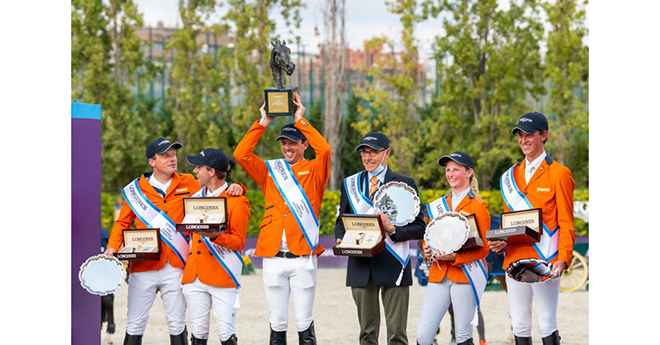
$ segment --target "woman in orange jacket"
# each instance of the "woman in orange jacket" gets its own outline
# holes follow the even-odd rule
[[[462,252],[446,253],[432,250],[427,244],[423,245],[427,259],[435,261],[431,264],[428,284],[425,291],[420,312],[417,334],[417,343],[423,345],[432,344],[441,320],[451,304],[453,306],[455,321],[455,336],[458,344],[473,344],[471,323],[475,316],[478,302],[487,280],[486,266],[483,260],[488,254],[489,249],[485,243],[483,247]],[[446,178],[452,189],[451,193],[429,204],[428,210],[431,218],[445,212],[457,212],[465,216],[475,215],[480,236],[484,238],[490,224],[490,215],[486,204],[479,196],[478,184],[474,174],[474,161],[468,154],[458,151],[448,156],[441,157],[438,163],[446,168]]]

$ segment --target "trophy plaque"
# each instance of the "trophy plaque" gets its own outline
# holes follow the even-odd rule
[[[346,232],[342,238],[342,242],[333,248],[334,255],[345,256],[372,257],[382,250],[385,246],[384,240],[386,235],[381,221],[379,215],[361,214],[342,214],[341,218]]]
[[[425,242],[429,245],[433,252],[443,252],[449,254],[456,252],[463,247],[469,236],[470,230],[470,226],[466,217],[456,212],[446,212],[434,218],[427,226],[424,237]]]
[[[530,258],[528,259],[524,259],[518,260],[510,264],[506,270],[509,277],[519,282],[528,283],[534,283],[543,281],[550,278],[551,273],[551,264],[547,261],[540,259]]]
[[[271,41],[273,48],[271,52],[270,66],[272,74],[276,87],[271,87],[264,90],[265,102],[265,109],[267,116],[291,116],[296,112],[297,108],[293,102],[295,96],[298,92],[298,87],[286,87],[284,83],[284,78],[282,74],[282,69],[289,76],[294,72],[295,66],[290,59],[290,50],[286,45],[285,39],[281,43],[278,39],[277,41]]]
[[[469,225],[470,231],[468,234],[468,238],[465,243],[457,252],[463,252],[468,251],[474,249],[483,248],[483,241],[479,232],[476,217],[477,216],[473,214],[466,216]]]
[[[374,208],[378,210],[389,217],[393,226],[404,226],[413,222],[420,211],[420,200],[415,190],[406,183],[393,181],[385,184],[376,191],[373,200],[374,204]]]
[[[150,228],[148,229],[123,229],[123,246],[118,252],[114,254],[117,259],[122,260],[160,260],[161,247],[160,234],[160,228]]]
[[[196,198],[190,197],[183,198],[184,212],[184,218],[181,223],[176,225],[176,230],[180,232],[220,232],[226,230],[227,212],[227,204],[226,197],[200,197]]]
[[[502,213],[501,216],[501,228],[487,231],[486,238],[491,241],[496,240],[506,241],[507,245],[513,245],[530,244],[539,242],[543,231],[542,220],[542,210],[539,208],[534,209]]]
[[[88,259],[81,265],[78,277],[83,288],[92,294],[102,296],[108,295],[114,293],[118,288],[122,286],[126,279],[126,271],[123,264],[115,257],[99,254]]]

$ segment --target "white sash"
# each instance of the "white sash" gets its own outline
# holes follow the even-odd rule
[[[288,163],[283,159],[265,161],[266,165],[274,182],[285,202],[294,216],[312,252],[317,248],[319,241],[319,221],[304,191],[295,177]]]
[[[126,201],[136,216],[149,228],[160,228],[161,239],[180,259],[185,265],[189,251],[189,246],[188,239],[182,232],[177,232],[175,223],[163,212],[156,207],[142,192],[139,186],[139,177],[122,189],[122,193]]]
[[[531,203],[519,189],[515,182],[513,173],[515,168],[520,164],[516,164],[501,176],[501,190],[504,201],[510,210],[514,211],[527,210],[535,208]],[[558,255],[559,228],[558,224],[551,232],[545,223],[543,223],[543,233],[539,242],[532,244],[533,247],[539,255],[542,260],[550,261]]]
[[[208,237],[204,236],[200,236],[212,254],[230,276],[237,288],[239,288],[243,264],[243,259],[239,252],[234,250],[229,249],[216,244],[210,241]],[[192,195],[192,197],[205,197],[207,188],[202,188],[201,190]],[[219,190],[214,192],[214,194],[220,195],[227,187],[226,183]],[[221,233],[225,233],[222,230]]]
[[[376,209],[373,207],[373,203],[362,193],[362,189],[360,185],[360,181],[359,177],[361,173],[357,173],[345,179],[344,183],[348,197],[349,202],[353,210],[353,214],[376,214]],[[410,259],[409,250],[409,246],[407,241],[395,243],[389,236],[385,236],[386,249],[401,263],[402,267],[400,274],[395,284],[399,286],[403,276],[403,273]]]
[[[485,259],[475,260],[461,266],[464,273],[468,279],[472,288],[474,294],[476,306],[478,307],[480,302],[481,297],[485,289],[488,279],[488,272],[487,272]],[[444,196],[426,205],[432,219],[441,214],[451,211]]]
[[[431,220],[440,215],[441,215],[446,212],[450,212],[449,207],[444,196],[440,198],[427,204],[427,210]]]

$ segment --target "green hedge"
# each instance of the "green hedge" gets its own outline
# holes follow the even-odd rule
[[[340,191],[326,191],[323,198],[320,217],[320,236],[333,236],[335,221],[338,214],[338,208],[340,201]],[[264,212],[264,200],[262,192],[258,190],[248,190],[246,196],[250,200],[251,216],[248,227],[248,236],[258,237],[259,228]],[[492,215],[499,215],[503,210],[503,203],[500,191],[480,191],[480,195],[485,202],[489,205],[489,210]],[[103,193],[102,200],[102,224],[109,232],[112,226],[113,208],[114,203],[117,199],[118,195],[113,196]],[[422,190],[420,193],[420,199],[422,203],[427,203],[437,199],[449,192],[445,190]],[[588,236],[589,232],[589,224],[578,218],[575,219],[576,236]],[[575,190],[575,200],[588,201],[589,197],[588,189]]]

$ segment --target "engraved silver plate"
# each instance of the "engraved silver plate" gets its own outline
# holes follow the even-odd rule
[[[549,262],[541,259],[531,258],[514,261],[508,266],[507,271],[508,276],[517,281],[525,283],[534,283],[546,280],[550,277],[551,271],[551,266]]]
[[[459,250],[465,243],[469,236],[470,228],[467,218],[456,212],[446,212],[435,218],[427,225],[424,238],[426,242],[433,251],[443,252],[446,254],[450,254]]]
[[[373,198],[374,204],[374,208],[378,210],[389,217],[392,224],[396,226],[403,226],[409,224],[414,221],[420,210],[420,200],[414,189],[405,183],[392,181],[381,186]]]
[[[114,257],[99,254],[88,259],[81,265],[79,273],[79,279],[83,288],[92,294],[103,296],[113,293],[123,284],[126,278],[126,271],[121,261]]]

